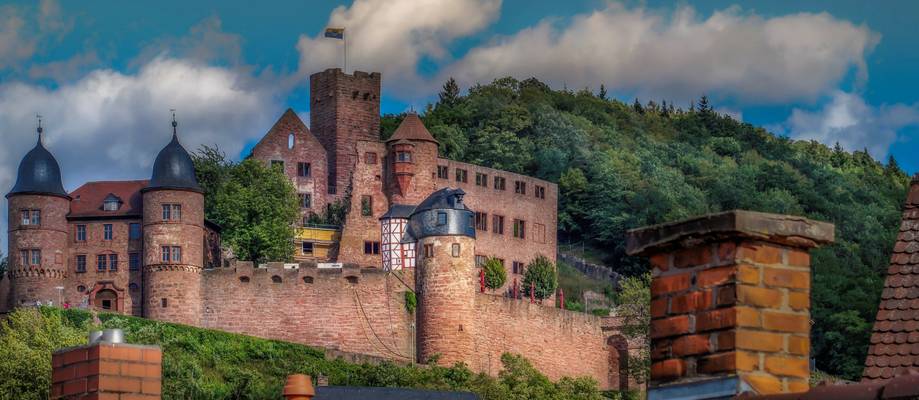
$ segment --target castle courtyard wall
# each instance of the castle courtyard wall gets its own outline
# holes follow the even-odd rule
[[[502,353],[512,353],[524,356],[541,372],[554,381],[564,377],[589,376],[596,380],[602,389],[617,389],[619,383],[611,380],[611,368],[611,361],[615,361],[615,351],[609,347],[604,333],[601,328],[601,318],[593,315],[537,305],[526,300],[517,300],[477,293],[475,297],[475,305],[477,317],[475,351],[467,362],[473,370],[495,375],[502,369],[501,358]]]
[[[398,361],[412,361],[414,351],[412,325],[415,318],[406,311],[404,300],[407,287],[414,287],[414,279],[410,276],[403,277],[404,285],[396,276],[377,270],[352,267],[323,269],[309,263],[299,264],[297,268],[285,269],[284,263],[270,263],[264,268],[255,268],[250,262],[238,262],[235,267],[203,270],[203,304],[202,327],[332,349],[348,353],[357,353],[381,357]]]

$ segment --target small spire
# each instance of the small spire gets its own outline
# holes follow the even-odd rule
[[[42,117],[40,114],[36,114],[37,122],[37,127],[38,139],[40,143],[42,140],[42,135],[43,129],[41,125],[42,121]]]
[[[172,114],[172,122],[173,132],[174,136],[177,136],[177,126],[176,115],[175,113],[176,109],[170,109],[170,110]]]

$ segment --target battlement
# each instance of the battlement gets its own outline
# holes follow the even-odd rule
[[[310,79],[319,78],[325,76],[336,76],[349,77],[359,79],[365,79],[372,80],[381,81],[381,73],[377,72],[354,71],[350,74],[343,72],[341,68],[329,68],[323,71],[314,73],[310,75]]]

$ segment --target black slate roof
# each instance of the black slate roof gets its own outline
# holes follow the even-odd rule
[[[380,219],[386,219],[395,218],[408,219],[414,211],[416,207],[412,205],[397,204],[393,204],[390,208]]]
[[[443,188],[431,194],[415,208],[413,214],[434,209],[448,209],[469,210],[462,201],[465,192],[461,189],[457,188],[458,189]]]
[[[33,194],[52,195],[64,197],[68,197],[67,192],[63,189],[60,167],[53,155],[43,146],[40,133],[39,138],[35,147],[25,155],[20,164],[18,170],[17,181],[7,196],[18,194]]]
[[[190,156],[186,150],[179,142],[176,134],[174,134],[170,143],[160,151],[154,163],[152,177],[148,187],[144,190],[157,189],[181,189],[202,192],[196,178],[194,165]]]
[[[316,395],[313,400],[364,400],[368,399],[381,400],[479,400],[475,394],[466,392],[453,392],[392,388],[370,387],[351,387],[321,386],[316,388]]]

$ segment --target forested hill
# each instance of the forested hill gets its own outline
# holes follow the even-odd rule
[[[446,83],[437,103],[430,105],[421,117],[440,143],[442,156],[538,177],[559,183],[559,242],[583,241],[602,251],[606,263],[629,275],[647,271],[643,261],[624,256],[625,232],[629,229],[733,208],[798,215],[836,224],[838,243],[813,252],[813,351],[819,369],[852,378],[859,377],[897,227],[909,179],[892,158],[885,166],[863,151],[850,153],[812,141],[796,141],[773,135],[763,129],[717,114],[703,97],[687,111],[666,103],[627,104],[590,91],[553,90],[536,79],[519,80],[504,78],[487,85],[476,85],[464,96],[452,81]],[[382,136],[389,137],[402,118],[393,114],[383,118]]]

